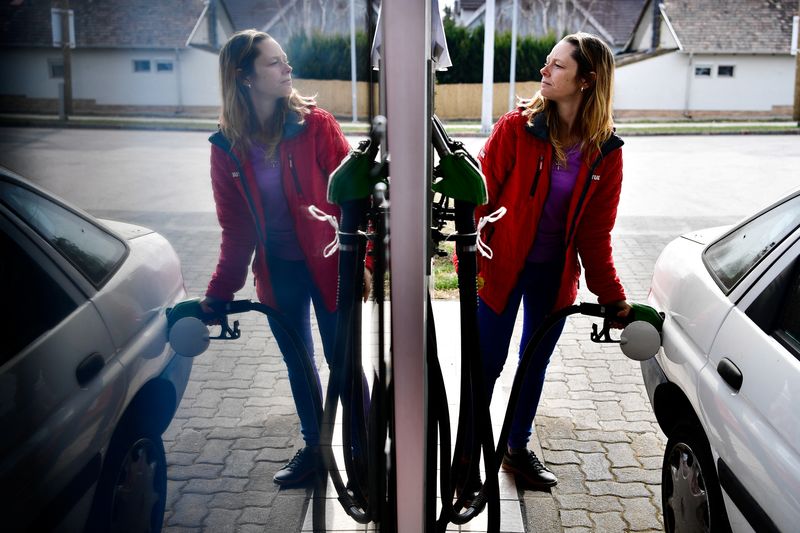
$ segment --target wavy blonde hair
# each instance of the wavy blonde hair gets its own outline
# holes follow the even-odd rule
[[[279,99],[272,117],[263,123],[259,123],[248,91],[244,83],[245,79],[253,73],[254,63],[259,54],[258,43],[272,38],[269,34],[252,29],[235,32],[222,48],[219,55],[220,80],[222,97],[222,109],[220,119],[220,127],[223,133],[235,148],[245,151],[249,150],[254,140],[262,141],[267,146],[267,157],[273,156],[280,141],[287,113],[291,111],[297,115],[299,123],[303,124],[305,115],[310,113],[310,107],[316,105],[315,98],[302,96],[294,87],[288,97]]]
[[[594,150],[599,150],[601,146],[613,133],[612,101],[614,68],[614,57],[608,45],[597,36],[583,32],[566,35],[562,40],[573,45],[572,56],[578,66],[577,77],[590,83],[582,95],[582,101],[572,131],[567,131],[559,119],[555,102],[543,97],[540,90],[531,100],[520,100],[519,105],[524,108],[523,115],[528,117],[528,123],[532,125],[535,116],[541,113],[545,114],[550,140],[554,147],[557,160],[563,163],[566,159],[566,143],[571,139],[577,137],[580,141],[581,152],[585,158]],[[592,73],[596,74],[592,81]]]

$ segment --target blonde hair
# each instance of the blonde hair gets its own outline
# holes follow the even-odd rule
[[[531,100],[521,100],[518,104],[524,108],[523,115],[528,117],[528,123],[532,125],[534,117],[541,112],[545,114],[550,140],[554,147],[556,159],[563,163],[566,159],[566,141],[577,136],[580,140],[580,149],[585,158],[594,150],[599,150],[601,146],[613,133],[612,101],[614,66],[613,54],[607,44],[595,35],[583,32],[566,35],[562,40],[574,45],[572,56],[578,65],[577,77],[590,83],[582,93],[582,101],[572,131],[566,131],[558,116],[555,103],[542,96],[540,90]],[[590,73],[595,73],[594,81]]]
[[[278,100],[272,117],[263,123],[259,123],[250,96],[244,83],[244,79],[253,73],[254,63],[259,54],[258,43],[273,38],[266,33],[252,29],[235,32],[222,48],[219,55],[220,80],[222,97],[222,107],[220,119],[220,128],[233,147],[247,152],[256,138],[267,146],[267,157],[272,157],[280,141],[287,112],[291,111],[297,115],[299,124],[304,122],[304,117],[316,103],[313,97],[304,97],[294,88],[289,96]]]

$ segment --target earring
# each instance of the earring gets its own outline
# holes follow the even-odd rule
[[[580,90],[583,94],[583,91],[584,93],[585,87],[581,87]]]

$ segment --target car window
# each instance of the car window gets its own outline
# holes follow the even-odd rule
[[[722,289],[728,292],[772,249],[800,225],[800,196],[795,196],[736,229],[706,249],[704,255],[706,265]]]
[[[54,247],[88,279],[95,287],[99,287],[113,272],[124,257],[126,249],[122,242],[85,219],[29,189],[6,182],[0,182],[0,196],[5,204]]]
[[[76,303],[57,282],[52,279],[5,231],[0,231],[0,277],[4,285],[4,296],[7,307],[3,314],[5,318],[0,323],[0,365],[4,364],[21,350],[47,331],[54,327],[77,307]]]
[[[793,349],[795,354],[800,353],[800,268],[795,268],[795,274],[785,298],[778,320],[777,326],[775,331],[776,335],[788,348]]]

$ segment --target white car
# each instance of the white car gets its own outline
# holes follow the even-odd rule
[[[186,297],[179,260],[170,244],[161,236],[143,227],[108,221],[100,221],[54,197],[7,170],[0,168],[0,275],[3,281],[3,318],[0,322],[0,482],[0,519],[3,531],[160,531],[166,497],[166,461],[161,435],[169,424],[186,387],[192,364],[191,359],[176,356],[167,343],[165,308]]]
[[[797,531],[800,527],[800,325],[800,189],[732,228],[719,228],[686,235],[668,244],[656,263],[648,304],[665,313],[661,349],[655,358],[642,362],[643,376],[656,417],[668,440],[662,470],[662,501],[666,531]]]

